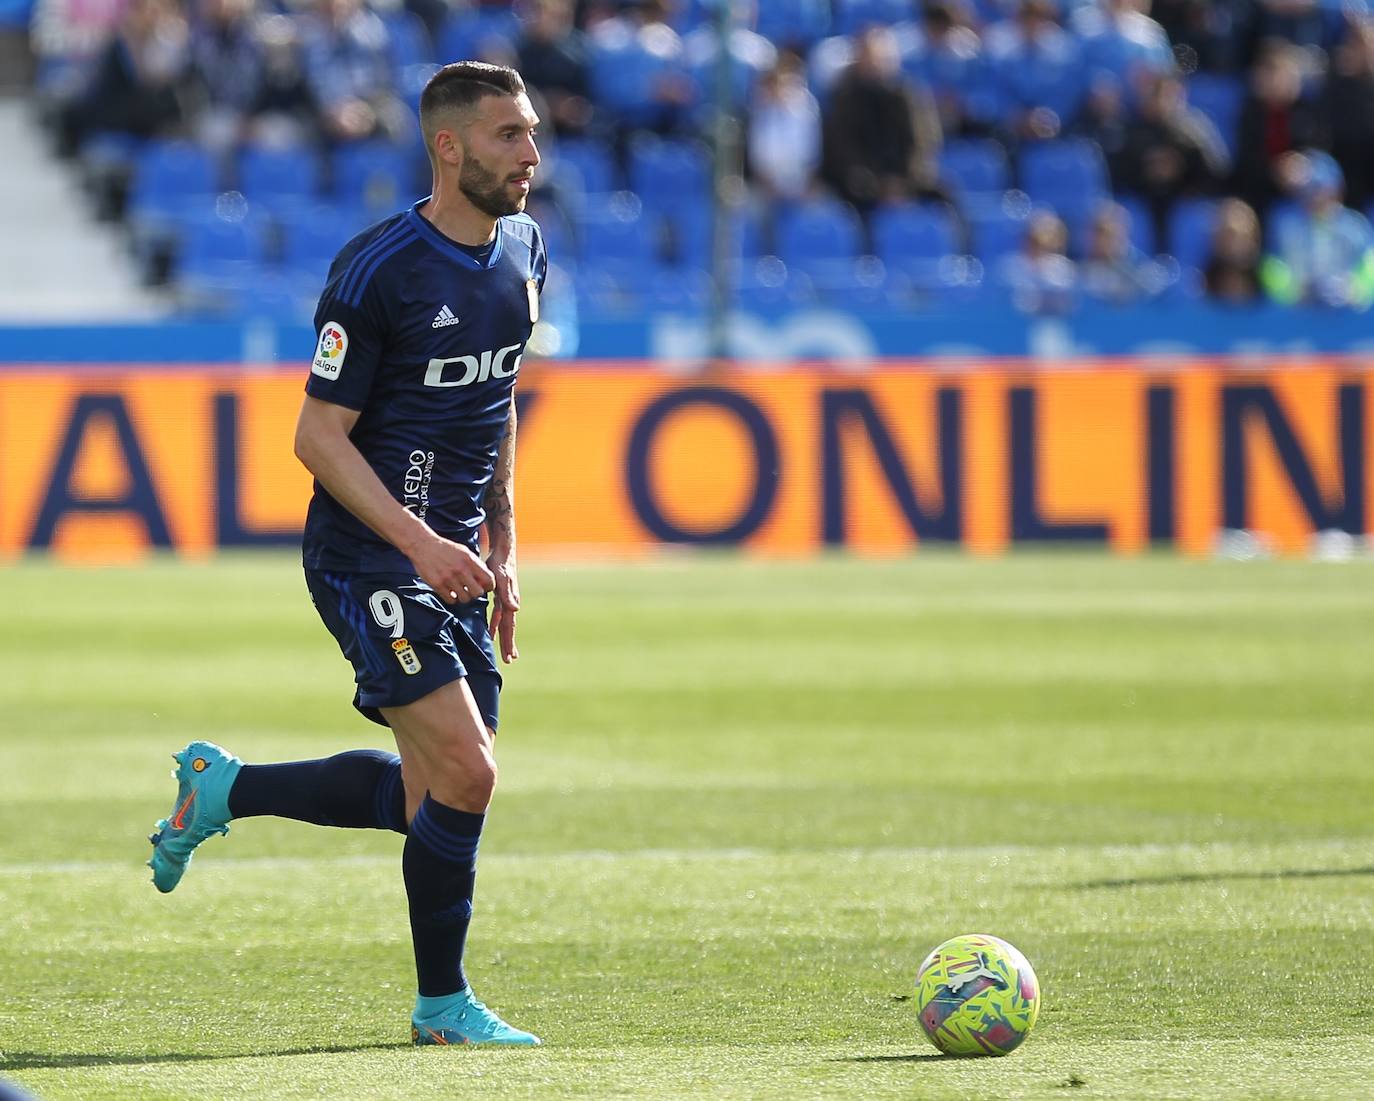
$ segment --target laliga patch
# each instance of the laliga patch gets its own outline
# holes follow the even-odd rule
[[[312,373],[332,381],[338,378],[346,355],[348,344],[348,337],[343,327],[336,322],[327,322],[321,330],[311,369]]]
[[[527,296],[529,309],[529,317],[531,324],[537,323],[539,316],[539,293],[537,284],[534,279],[528,279],[526,283]]]
[[[415,675],[421,672],[422,666],[417,654],[407,639],[403,637],[392,642],[391,646],[404,672],[408,675]]]

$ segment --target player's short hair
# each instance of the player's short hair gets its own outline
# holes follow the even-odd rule
[[[509,67],[474,61],[460,61],[443,66],[430,78],[422,92],[419,106],[420,124],[428,146],[437,130],[439,117],[448,113],[465,111],[487,96],[516,96],[526,92],[525,84],[517,71]]]

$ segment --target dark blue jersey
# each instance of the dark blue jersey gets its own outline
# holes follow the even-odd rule
[[[305,390],[312,396],[361,412],[350,438],[394,497],[441,535],[476,549],[484,516],[483,501],[507,422],[520,359],[536,317],[547,264],[538,224],[523,214],[499,219],[490,251],[476,253],[448,239],[417,211],[423,202],[362,232],[345,246],[334,262],[315,317],[319,338]],[[413,569],[406,557],[361,522],[316,482],[304,530],[304,564],[310,568],[364,572]]]

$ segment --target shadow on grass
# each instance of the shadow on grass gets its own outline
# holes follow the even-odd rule
[[[1148,886],[1162,886],[1229,881],[1257,881],[1374,876],[1374,865],[1343,869],[1296,869],[1255,872],[1184,873],[1154,877],[1141,877],[1102,879],[1067,884],[1065,888],[1070,890]]]
[[[921,1062],[933,1059],[939,1060],[949,1058],[936,1051],[907,1054],[867,1055],[836,1057],[826,1060],[832,1062],[866,1063],[899,1062]]]
[[[194,1053],[138,1054],[117,1053],[97,1054],[63,1054],[5,1051],[0,1056],[0,1071],[40,1069],[57,1069],[108,1066],[129,1066],[206,1061],[379,1051],[413,1047],[407,1042],[302,1047],[288,1049],[232,1052],[223,1054]]]

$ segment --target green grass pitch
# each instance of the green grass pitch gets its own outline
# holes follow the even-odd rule
[[[767,564],[736,557],[689,557],[628,566],[527,564],[520,664],[510,673],[498,753],[503,775],[482,851],[468,967],[480,996],[547,1043],[537,1051],[411,1049],[407,1039],[413,977],[395,835],[251,819],[204,846],[178,892],[163,898],[148,884],[146,832],[171,804],[170,752],[193,736],[218,740],[249,760],[284,759],[386,742],[349,708],[349,671],[313,613],[290,555],[95,571],[28,563],[0,571],[0,1073],[47,1099],[708,1097],[715,1098],[1369,1098],[1374,1047],[1374,566],[1290,562],[1220,563],[1043,553],[990,562],[930,553],[907,560]],[[1011,939],[1036,965],[1045,994],[1036,1034],[1010,1058],[941,1058],[920,1034],[910,999],[916,965],[937,941],[974,930]]]

